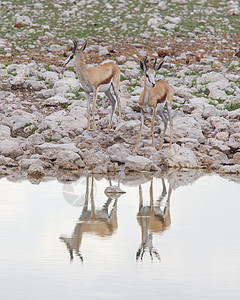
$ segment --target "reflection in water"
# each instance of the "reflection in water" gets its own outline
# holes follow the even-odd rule
[[[170,207],[170,198],[172,190],[171,185],[169,185],[168,193],[166,186],[164,178],[162,178],[162,192],[159,198],[154,202],[153,189],[153,179],[152,177],[150,187],[150,205],[143,206],[143,196],[142,187],[143,186],[139,185],[139,211],[137,215],[138,222],[141,228],[141,233],[142,239],[140,247],[136,254],[137,261],[140,256],[142,261],[145,251],[148,249],[152,260],[153,258],[153,253],[160,261],[160,256],[157,250],[153,246],[153,233],[160,233],[164,231],[171,223],[170,212],[169,205]]]
[[[25,175],[17,174],[0,180],[0,262],[1,268],[0,279],[1,299],[49,299],[53,300],[78,299],[144,299],[149,298],[154,299],[159,293],[165,299],[239,299],[240,291],[240,260],[239,256],[240,248],[239,232],[240,224],[239,212],[240,208],[238,178],[228,177],[228,181],[218,176],[208,176],[202,171],[171,170],[152,175],[148,173],[123,175],[118,174],[111,178],[112,182],[119,182],[126,194],[122,195],[119,186],[113,186],[107,177],[96,176],[92,177],[83,172],[59,172],[56,180],[50,175],[44,177],[39,185],[29,183]],[[69,265],[69,250],[71,259],[75,258],[74,263]],[[143,259],[141,264],[135,262],[136,251],[138,260]],[[170,225],[170,200],[171,202],[171,228]],[[163,263],[159,264],[160,254]],[[84,264],[80,263],[84,257]]]
[[[117,202],[119,197],[125,192],[121,190],[119,186],[112,186],[110,179],[109,183],[109,187],[106,188],[104,192],[107,197],[106,201],[100,210],[96,210],[95,206],[94,195],[94,179],[92,175],[91,180],[91,188],[89,191],[89,184],[90,178],[89,174],[86,178],[86,184],[85,199],[81,215],[76,225],[73,233],[71,237],[61,236],[60,235],[60,239],[65,243],[70,254],[70,259],[72,260],[74,256],[73,255],[74,252],[83,262],[83,257],[80,252],[80,249],[84,233],[93,233],[103,237],[112,235],[117,228]],[[109,213],[109,208],[112,203],[111,211]],[[89,201],[89,195],[90,197],[90,204]]]

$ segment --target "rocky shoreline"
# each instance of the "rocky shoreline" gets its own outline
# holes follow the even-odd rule
[[[50,70],[46,70],[45,65],[34,62],[18,64],[0,65],[0,77],[9,89],[0,91],[0,174],[11,174],[13,169],[28,170],[29,173],[44,174],[46,169],[55,168],[70,170],[86,169],[96,174],[104,174],[111,172],[155,172],[165,168],[173,168],[206,169],[226,173],[240,174],[240,108],[230,111],[220,103],[219,99],[224,99],[224,103],[240,104],[239,76],[216,62],[218,72],[210,70],[207,64],[193,64],[188,67],[177,68],[169,57],[165,57],[164,76],[159,75],[158,79],[164,78],[174,87],[173,124],[174,131],[172,147],[169,151],[168,144],[169,133],[167,129],[163,150],[159,151],[151,147],[150,128],[150,114],[146,119],[140,147],[137,153],[133,155],[133,149],[136,144],[140,126],[140,115],[137,101],[142,89],[142,78],[137,63],[133,61],[118,63],[124,77],[121,83],[121,97],[123,113],[122,122],[118,123],[116,113],[113,119],[114,127],[109,134],[104,133],[108,122],[110,108],[107,100],[101,94],[98,100],[96,108],[96,131],[86,131],[87,117],[86,101],[78,80],[74,72],[69,70],[62,72],[60,67],[51,65]],[[158,117],[155,126],[155,141],[158,146],[163,125]],[[196,96],[196,92],[204,88],[207,90],[208,96]],[[239,70],[238,61],[233,60],[232,64]],[[192,71],[202,69],[198,74]],[[131,84],[134,78],[135,84]]]

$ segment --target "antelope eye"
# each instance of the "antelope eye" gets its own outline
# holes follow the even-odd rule
[[[149,78],[149,76],[150,75],[146,74],[146,77]]]
[[[71,54],[70,59],[73,59],[74,56],[72,55]]]

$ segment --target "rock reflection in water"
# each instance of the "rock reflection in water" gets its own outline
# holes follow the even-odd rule
[[[107,197],[106,201],[100,210],[96,210],[95,206],[94,195],[94,177],[87,175],[86,178],[86,182],[85,199],[81,215],[76,225],[71,237],[61,236],[60,239],[65,243],[70,254],[71,261],[74,257],[74,252],[83,262],[83,256],[80,251],[83,235],[86,233],[93,233],[99,236],[105,237],[106,236],[111,236],[118,227],[117,220],[117,205],[118,199],[121,195],[125,193],[119,186],[112,186],[110,179],[109,182],[109,187],[106,188],[104,192]],[[111,203],[112,206],[110,213],[109,210]],[[89,181],[91,181],[91,185],[89,189]]]

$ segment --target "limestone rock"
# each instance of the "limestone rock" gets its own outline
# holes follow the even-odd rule
[[[137,172],[148,171],[146,172],[154,171],[158,170],[157,166],[149,159],[141,156],[130,155],[126,158],[125,171],[126,172]]]
[[[11,157],[11,158],[15,159],[21,155],[23,154],[23,150],[21,146],[20,145],[19,141],[16,139],[10,138],[8,139],[7,139],[0,141],[0,154],[7,157]]]

